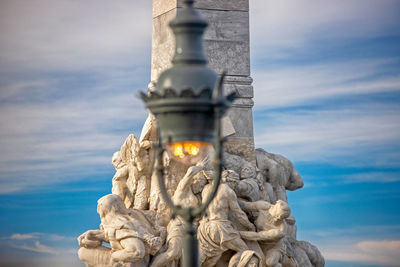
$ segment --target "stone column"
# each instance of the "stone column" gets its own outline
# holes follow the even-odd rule
[[[235,134],[229,137],[225,146],[228,152],[242,156],[251,161],[255,161],[253,130],[252,110],[253,102],[253,94],[252,79],[250,75],[249,30],[249,0],[197,0],[195,5],[200,11],[204,18],[208,20],[209,24],[204,37],[205,41],[204,47],[209,61],[209,66],[220,74],[225,70],[227,73],[225,84],[225,92],[230,92],[235,91],[238,97],[230,111],[229,116],[235,130]],[[175,43],[174,36],[167,24],[176,16],[177,9],[182,6],[178,0],[153,0],[153,16],[152,61],[151,80],[156,81],[163,70],[171,66],[171,60],[173,56]]]

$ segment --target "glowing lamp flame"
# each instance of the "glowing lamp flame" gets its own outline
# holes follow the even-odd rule
[[[178,142],[172,143],[167,145],[167,150],[168,154],[178,160],[182,161],[186,163],[194,164],[203,159],[207,154],[211,145],[210,143],[206,142],[187,141],[185,142]]]

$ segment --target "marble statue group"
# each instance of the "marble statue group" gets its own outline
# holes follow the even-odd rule
[[[317,267],[324,267],[324,259],[316,247],[307,242],[296,240],[296,224],[287,199],[286,190],[295,190],[303,187],[303,181],[291,162],[283,156],[266,152],[262,149],[255,149],[255,162],[247,161],[243,156],[224,152],[224,170],[222,174],[222,181],[216,197],[209,206],[205,215],[195,222],[199,244],[200,266],[253,266],[278,267],[282,266]],[[114,153],[112,161],[116,171],[112,181],[112,193],[99,199],[97,211],[100,216],[101,224],[99,229],[88,231],[79,236],[78,241],[81,247],[78,253],[80,259],[89,267],[114,266],[149,266],[153,267],[170,266],[180,266],[184,222],[180,217],[171,218],[169,209],[160,196],[159,188],[152,169],[154,161],[152,144],[156,139],[155,123],[153,116],[149,115],[139,139],[134,134],[129,135],[119,151]],[[175,203],[182,206],[193,206],[205,199],[209,193],[213,179],[213,169],[210,156],[193,166],[184,166],[165,155],[163,163],[166,169],[165,180],[168,191]]]
[[[254,147],[252,107],[254,92],[250,75],[249,0],[197,0],[195,6],[209,24],[204,36],[204,48],[210,67],[218,73],[226,73],[224,84],[225,93],[235,92],[236,98],[226,117],[222,121],[223,136],[228,138],[224,144],[222,182],[215,198],[208,207],[206,214],[194,222],[198,240],[200,266],[237,267],[253,266],[264,267],[324,267],[324,259],[318,249],[310,243],[296,240],[297,226],[287,198],[287,190],[293,191],[303,187],[303,180],[293,165],[287,158]],[[153,169],[155,154],[153,145],[158,139],[154,116],[150,113],[138,138],[132,134],[127,137],[120,150],[113,154],[112,163],[116,170],[112,182],[111,194],[99,198],[97,210],[101,220],[99,229],[87,231],[78,237],[79,246],[78,257],[89,267],[141,267],[180,266],[185,224],[181,217],[171,217],[171,211],[161,197],[156,175]],[[184,207],[193,206],[204,201],[210,192],[214,178],[213,157],[211,151],[207,158],[192,165],[186,165],[167,156],[163,158],[165,185],[174,203]],[[182,6],[178,0],[153,0],[153,9],[151,81],[157,81],[161,73],[170,67],[175,50],[175,38],[168,25]],[[156,82],[150,82],[149,91],[154,89]]]

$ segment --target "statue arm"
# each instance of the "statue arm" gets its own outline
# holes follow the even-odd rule
[[[243,226],[250,230],[255,231],[255,226],[249,221],[247,216],[243,210],[240,207],[238,203],[238,200],[235,193],[232,191],[229,195],[228,199],[229,203],[230,210],[232,211],[234,215]]]
[[[179,183],[177,187],[176,192],[184,192],[190,189],[189,188],[189,187],[192,183],[192,179],[194,176],[195,175],[203,169],[203,166],[193,166],[189,168],[188,169],[185,175]]]
[[[100,247],[103,241],[108,242],[108,241],[103,230],[89,230],[87,231],[78,237],[78,242],[81,247]]]
[[[119,241],[120,246],[121,245],[122,249],[118,249],[113,251],[111,255],[111,263],[113,264],[117,262],[130,263],[139,261],[143,259],[146,255],[146,251],[144,243],[139,239],[137,238],[126,238]]]
[[[286,186],[286,189],[292,191],[296,190],[303,187],[304,185],[304,183],[300,175],[294,167],[292,164],[292,169],[289,180]]]
[[[106,239],[105,235],[104,230],[89,230],[87,233],[88,237],[91,238],[95,239],[100,240],[106,241]]]
[[[268,202],[264,201],[249,202],[240,200],[238,200],[239,203],[241,208],[246,211],[251,212],[257,212],[261,210],[269,209],[270,205],[271,206]]]
[[[260,241],[272,241],[276,242],[283,238],[285,236],[283,232],[278,229],[273,229],[269,230],[257,232],[241,231],[239,232],[242,238],[247,240]]]

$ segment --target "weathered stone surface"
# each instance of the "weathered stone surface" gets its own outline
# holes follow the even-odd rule
[[[229,94],[233,92],[235,92],[238,98],[246,98],[250,99],[254,96],[252,83],[253,79],[251,77],[247,76],[231,76],[227,75],[225,78],[224,86],[224,90],[225,94]]]
[[[252,111],[247,108],[235,107],[235,106],[230,109],[228,113],[233,123],[235,130],[236,134],[234,135],[237,137],[251,137],[253,129],[252,128]]]
[[[249,0],[199,0],[195,3],[195,7],[200,9],[221,10],[249,11]],[[182,6],[179,0],[153,0],[153,18],[161,15],[175,8]]]
[[[250,162],[254,162],[255,164],[254,145],[254,139],[251,137],[242,137],[232,136],[234,137],[229,137],[227,141],[224,143],[224,147],[227,152],[236,155],[238,155]]]
[[[205,40],[213,40],[232,41],[236,41],[249,42],[249,17],[248,12],[226,11],[205,10],[201,10],[200,13],[209,23],[206,31],[204,37]]]
[[[153,0],[153,19],[165,13],[177,8],[178,4],[177,5],[177,0]]]
[[[226,71],[228,75],[241,75],[246,76],[250,75],[249,47],[247,42],[225,41],[218,41],[214,40],[210,41],[206,40],[205,43],[205,49],[209,63],[209,66],[219,73]]]
[[[217,11],[204,10],[200,13],[211,23],[206,30],[204,48],[209,62],[209,66],[219,73],[226,71],[228,75],[233,75],[250,76],[250,64],[248,12],[239,12]],[[153,19],[152,65],[151,78],[154,82],[158,78],[162,71],[171,66],[171,60],[174,54],[175,44],[174,36],[171,29],[168,26],[169,22],[175,18],[177,10],[176,8],[168,11]]]
[[[175,46],[175,41],[174,36],[172,30],[168,27],[168,23],[175,18],[176,14],[176,9],[173,9],[162,15],[153,19],[152,34],[153,38],[152,43],[152,57],[151,80],[156,81],[161,73],[168,68],[172,66],[171,61],[174,54]]]
[[[224,0],[199,0],[195,3],[195,7],[202,9],[223,10],[231,10],[244,11],[248,11],[249,9],[249,0],[228,0],[230,1]],[[181,5],[178,1],[178,6],[182,6]]]

